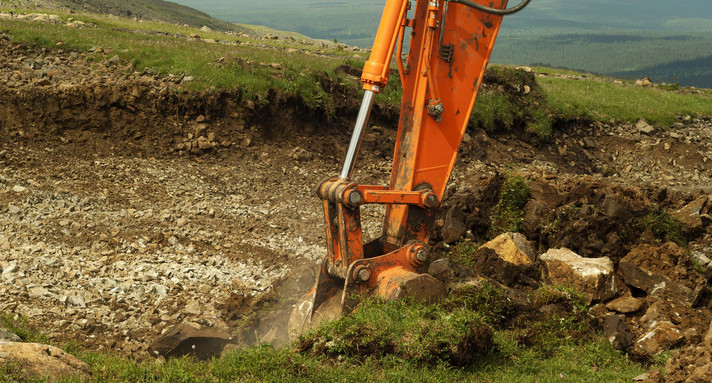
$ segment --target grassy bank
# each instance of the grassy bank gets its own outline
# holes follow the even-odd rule
[[[60,14],[61,23],[31,22],[14,19],[3,19],[3,30],[11,37],[11,41],[52,49],[61,49],[82,52],[95,52],[97,48],[102,48],[100,53],[90,53],[91,57],[98,61],[117,56],[129,64],[126,72],[147,70],[158,74],[190,75],[195,80],[185,84],[185,89],[192,90],[223,89],[239,89],[245,98],[257,101],[265,101],[269,92],[278,92],[286,97],[297,96],[316,107],[330,108],[330,98],[323,80],[338,82],[343,80],[343,76],[334,71],[345,59],[354,55],[336,49],[328,54],[316,54],[321,49],[320,45],[304,44],[295,39],[267,40],[214,32],[205,32],[187,27],[157,22],[145,22],[106,16]],[[82,26],[69,26],[65,24],[71,17],[72,21],[82,21]]]
[[[642,87],[630,82],[615,82],[595,76],[580,77],[582,74],[574,74],[577,78],[554,76],[538,78],[539,84],[544,88],[551,108],[563,116],[587,116],[595,120],[607,122],[614,118],[621,121],[633,122],[641,118],[658,126],[667,127],[674,123],[676,116],[684,115],[699,116],[712,116],[712,91],[703,90],[693,93],[681,91],[675,86],[667,88],[658,86]],[[546,68],[535,68],[538,73],[553,71]]]
[[[92,366],[93,375],[83,380],[78,377],[64,378],[62,382],[200,382],[206,381],[331,382],[355,381],[360,382],[394,381],[403,382],[483,381],[488,382],[535,382],[546,381],[579,382],[625,382],[642,373],[645,367],[629,361],[625,355],[613,349],[606,340],[590,332],[582,318],[585,312],[574,307],[571,316],[551,316],[528,324],[527,328],[510,327],[504,324],[503,310],[512,310],[511,304],[498,288],[485,286],[479,289],[466,290],[436,305],[429,306],[410,302],[391,302],[369,301],[353,314],[322,326],[290,346],[278,350],[266,345],[231,351],[218,358],[207,361],[196,361],[187,357],[162,361],[148,360],[139,362],[111,354],[100,354],[64,347]],[[553,298],[560,301],[562,290],[548,286],[532,294],[532,301],[547,305]],[[22,375],[22,370],[7,364],[0,372],[0,381],[34,381]],[[521,343],[524,336],[528,345]]]
[[[159,74],[190,75],[195,80],[185,84],[186,89],[239,89],[245,97],[256,101],[265,100],[268,92],[277,92],[287,97],[301,97],[309,104],[329,110],[333,108],[330,84],[341,84],[358,89],[358,81],[336,69],[345,64],[359,70],[367,54],[350,52],[336,47],[328,48],[318,43],[307,43],[285,33],[281,39],[259,39],[216,32],[205,32],[188,27],[158,22],[147,22],[115,17],[55,12],[62,23],[32,22],[10,19],[3,19],[3,29],[13,41],[48,48],[88,52],[99,46],[105,52],[93,54],[96,60],[104,60],[117,55],[128,64],[127,71],[151,71]],[[502,106],[503,98],[482,93],[476,111],[493,111],[499,114],[503,126],[510,130],[511,120],[534,120],[533,130],[547,133],[546,111],[554,118],[573,119],[581,116],[607,122],[611,119],[634,122],[641,118],[661,127],[669,127],[679,115],[712,116],[712,91],[700,90],[693,93],[677,87],[640,87],[628,82],[614,82],[609,79],[567,71],[535,67],[534,72],[539,75],[536,80],[545,93],[543,109],[538,99],[531,113],[521,113],[515,104]],[[393,75],[385,92],[376,101],[393,106],[400,102],[399,76]],[[479,118],[493,130],[497,127],[490,112],[487,116]],[[79,27],[65,25],[71,19],[85,24]],[[255,28],[256,34],[266,34],[267,28]],[[515,118],[509,116],[515,113],[521,114]]]

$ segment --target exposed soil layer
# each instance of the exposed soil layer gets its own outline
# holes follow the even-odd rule
[[[226,328],[249,324],[267,329],[253,314],[275,297],[267,295],[279,280],[284,291],[300,292],[311,280],[303,268],[297,277],[286,278],[290,269],[319,260],[325,253],[321,204],[311,193],[312,186],[338,171],[359,102],[353,89],[333,84],[334,99],[340,99],[334,119],[298,100],[273,93],[266,104],[258,105],[242,98],[239,91],[182,92],[183,79],[128,72],[121,62],[110,58],[92,65],[83,53],[39,50],[0,40],[0,252],[2,312],[22,315],[48,332],[53,341],[74,340],[91,349],[112,349],[142,357],[149,342],[165,329],[184,320]],[[475,126],[469,127],[441,211],[457,205],[465,214],[465,223],[476,243],[488,238],[489,213],[497,203],[504,173],[523,174],[533,193],[524,210],[523,233],[542,250],[565,246],[586,257],[609,256],[616,264],[639,244],[659,245],[666,240],[644,223],[651,211],[674,212],[712,191],[712,121],[680,115],[678,123],[647,136],[632,124],[583,121],[559,121],[550,142],[518,130],[491,134]],[[397,117],[391,108],[376,108],[373,116],[376,126],[367,132],[354,179],[362,183],[385,183],[389,173]],[[670,278],[706,285],[707,281],[678,253],[664,252],[671,260]],[[712,240],[708,217],[700,229],[686,231],[689,248],[711,258]],[[708,299],[701,299],[689,315],[698,333],[706,332],[710,317]],[[364,209],[365,236],[377,236],[381,220],[378,209]],[[537,276],[526,270],[512,285],[525,285]],[[253,333],[240,335],[245,344],[258,339]],[[436,233],[432,246],[442,246]]]

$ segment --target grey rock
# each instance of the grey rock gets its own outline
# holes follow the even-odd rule
[[[2,265],[2,273],[3,275],[7,275],[15,272],[18,270],[17,261],[13,261]]]
[[[656,301],[647,309],[645,314],[639,321],[641,325],[646,328],[651,328],[655,323],[667,321],[671,321],[671,317],[667,314],[667,310],[661,301]]]
[[[697,329],[695,328],[689,328],[684,330],[684,336],[688,344],[696,344],[700,343],[703,339],[701,335]]]
[[[702,230],[704,225],[701,215],[708,204],[708,195],[703,195],[684,207],[672,213],[671,216],[685,226],[689,231],[698,232]]]
[[[548,282],[557,285],[566,285],[573,286],[586,296],[588,303],[595,301],[604,301],[616,295],[617,291],[612,261],[608,257],[598,258],[584,258],[566,248],[552,249],[539,257],[544,263]]]
[[[68,302],[72,305],[84,308],[86,305],[84,297],[80,294],[77,293],[72,295],[68,297]]]
[[[201,313],[202,311],[197,301],[190,301],[183,309],[182,311],[187,314],[192,315],[197,315]]]
[[[621,204],[615,199],[611,197],[606,196],[602,204],[602,207],[607,217],[621,221],[626,221],[631,216],[631,212],[627,208]]]
[[[630,253],[619,262],[619,271],[626,284],[644,290],[649,296],[671,299],[684,303],[691,306],[698,300],[702,290],[693,290],[680,282],[672,280],[649,267],[645,264],[638,261],[638,258],[632,257]]]
[[[2,341],[17,342],[22,342],[22,339],[16,334],[7,330],[0,328],[0,342]]]
[[[646,135],[650,135],[654,133],[656,130],[653,126],[649,125],[645,120],[641,119],[636,124],[636,129],[640,132]]]
[[[633,344],[634,340],[633,334],[631,330],[624,320],[624,316],[620,315],[610,315],[604,320],[603,333],[613,347],[618,350],[625,350]]]
[[[428,273],[439,280],[445,283],[449,283],[474,276],[474,272],[471,270],[453,261],[446,258],[442,258],[432,262],[428,269]]]
[[[447,212],[441,232],[444,242],[451,244],[456,242],[464,236],[467,230],[465,223],[465,217],[462,209],[457,206],[453,206]]]
[[[404,275],[388,279],[388,285],[383,286],[384,291],[388,291],[388,295],[387,299],[398,299],[408,297],[416,301],[427,302],[433,302],[445,296],[446,292],[446,287],[444,283],[429,274],[407,273]]]

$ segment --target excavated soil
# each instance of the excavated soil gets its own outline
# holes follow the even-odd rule
[[[272,93],[268,104],[256,105],[238,92],[183,90],[186,78],[132,72],[108,51],[102,62],[89,62],[86,53],[40,50],[14,44],[5,36],[0,41],[0,266],[2,270],[0,312],[25,316],[57,342],[72,340],[94,350],[111,349],[142,358],[149,343],[166,329],[185,320],[205,325],[233,327],[249,322],[269,302],[281,302],[288,313],[290,300],[277,297],[301,292],[310,284],[309,266],[325,255],[321,207],[311,190],[315,184],[338,171],[359,103],[354,91],[334,84],[334,97],[339,100],[335,119],[313,110],[299,100]],[[526,177],[533,193],[525,208],[523,232],[541,250],[565,246],[584,256],[609,256],[615,265],[639,243],[661,244],[641,221],[652,209],[675,210],[712,191],[712,121],[681,115],[677,123],[646,136],[634,124],[559,120],[550,142],[520,131],[493,133],[472,126],[467,133],[442,208],[442,216],[453,205],[462,209],[472,239],[479,242],[488,238],[489,213],[496,204],[504,173],[515,172]],[[354,179],[362,183],[384,183],[389,175],[397,115],[391,109],[375,109],[373,117],[375,126],[367,133]],[[709,256],[712,243],[708,226],[688,239],[691,247]],[[380,210],[364,209],[365,235],[372,238],[379,233]],[[704,333],[710,318],[707,299],[694,310],[698,333]],[[700,280],[688,264],[674,269],[674,279]],[[528,270],[510,284],[527,286],[535,276]],[[260,335],[242,335],[244,342],[257,341]],[[432,245],[442,247],[437,229]]]

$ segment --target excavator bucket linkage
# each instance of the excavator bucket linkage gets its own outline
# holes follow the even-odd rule
[[[297,335],[324,320],[334,319],[353,310],[362,296],[374,293],[386,299],[394,299],[420,291],[438,291],[423,287],[437,282],[422,273],[427,271],[429,255],[427,246],[434,212],[442,197],[473,107],[503,16],[521,10],[530,0],[525,0],[515,7],[507,9],[507,0],[415,0],[414,10],[409,0],[387,0],[371,54],[365,65],[361,80],[365,93],[341,174],[322,182],[314,191],[323,202],[328,252],[321,265],[314,287],[293,309],[289,323],[290,334]],[[357,155],[369,117],[375,94],[386,86],[394,51],[403,89],[399,123],[389,186],[360,185],[350,181]],[[363,244],[359,207],[365,204],[384,204],[386,208],[383,232],[380,238]],[[410,41],[406,62],[402,59],[405,32],[410,29]],[[421,298],[433,298],[425,293]]]

